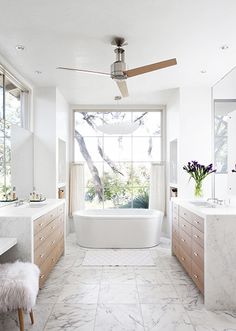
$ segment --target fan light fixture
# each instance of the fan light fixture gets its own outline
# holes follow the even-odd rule
[[[101,125],[102,126],[97,126],[97,130],[105,134],[112,135],[126,135],[131,134],[138,129],[139,125],[139,122],[127,122],[123,121],[123,122],[110,123]]]

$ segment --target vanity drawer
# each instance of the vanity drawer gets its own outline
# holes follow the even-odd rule
[[[184,231],[191,237],[191,226],[192,228],[191,224],[184,219],[180,217],[179,220],[179,225],[180,229],[182,229]]]
[[[52,210],[46,214],[47,219],[48,217],[49,222],[54,220],[58,215],[58,208],[56,208]]]
[[[174,222],[172,225],[172,237],[176,239],[177,241],[179,237],[179,229],[178,224],[177,226]]]
[[[204,233],[199,230],[193,226],[192,227],[192,237],[193,241],[202,247],[204,247]]]
[[[179,216],[183,218],[187,221],[193,225],[201,231],[203,232],[204,230],[204,219],[201,217],[182,207],[179,207]]]
[[[203,295],[204,293],[204,273],[193,261],[192,263],[192,271],[191,275],[194,282],[197,286]]]
[[[191,237],[185,232],[181,229],[179,231],[179,243],[181,248],[190,256],[191,256]]]
[[[173,203],[173,216],[175,214],[177,217],[178,215],[179,206],[177,204]]]
[[[48,276],[50,272],[53,268],[59,259],[63,252],[64,248],[64,241],[65,240],[61,239],[51,253],[44,262],[44,263],[41,264],[40,269],[40,278],[39,283],[41,289]]]
[[[178,239],[177,241],[174,237],[172,240],[173,240],[172,243],[172,250],[173,254],[177,257],[179,256],[179,248]]]
[[[179,223],[178,216],[174,214],[172,219],[172,223],[177,226],[178,226]]]
[[[180,206],[179,209],[179,216],[183,218],[189,222],[191,222],[191,217],[192,213],[188,210]]]
[[[60,225],[60,224],[64,224],[63,220],[63,215],[62,215],[55,219],[51,222],[39,232],[34,236],[34,248],[37,249],[37,247],[45,243],[47,239]]]
[[[188,273],[190,276],[191,274],[191,258],[184,250],[180,245],[179,250],[179,260],[180,262]]]
[[[43,245],[38,246],[36,250],[34,252],[34,263],[36,263],[40,267],[50,254],[51,252],[61,239],[63,239],[64,233],[64,229],[63,225],[59,225],[55,232],[50,235],[44,243]]]
[[[195,264],[199,266],[199,267],[203,272],[204,268],[204,251],[202,247],[193,241],[192,242],[192,260]]]
[[[199,231],[204,232],[204,219],[201,217],[197,215],[192,213],[191,221],[192,225],[198,229]]]
[[[43,216],[35,220],[34,221],[34,234],[35,234],[42,230],[50,221],[48,220],[46,215],[43,215]]]
[[[60,215],[64,213],[64,204],[60,205],[57,209],[57,214]]]

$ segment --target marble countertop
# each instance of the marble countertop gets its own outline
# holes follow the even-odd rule
[[[217,205],[213,208],[209,207],[196,206],[190,201],[178,198],[172,198],[171,201],[195,213],[202,217],[218,215],[221,216],[225,215],[226,216],[236,216],[236,206],[234,205],[225,206],[223,205]]]
[[[17,244],[17,238],[4,238],[0,237],[0,255],[1,255],[7,251],[12,247]]]
[[[28,218],[32,220],[34,220],[40,217],[54,208],[55,208],[65,203],[65,199],[47,199],[47,200],[43,202],[39,202],[31,203],[26,202],[22,205],[17,207],[14,206],[16,205],[10,205],[0,208],[0,221],[1,219],[2,218],[16,218],[21,217]]]

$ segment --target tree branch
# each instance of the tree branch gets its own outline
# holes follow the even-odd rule
[[[98,170],[95,165],[94,165],[91,157],[87,149],[83,136],[75,129],[75,137],[79,145],[81,153],[83,156],[87,164],[91,174],[93,178],[93,180],[95,187],[96,194],[98,195],[99,201],[101,201],[103,200],[103,196],[102,183],[99,174]]]
[[[124,174],[118,170],[118,169],[115,164],[104,152],[101,146],[99,139],[98,140],[98,151],[103,160],[108,164],[115,174],[116,173],[117,173],[123,176],[124,176]]]

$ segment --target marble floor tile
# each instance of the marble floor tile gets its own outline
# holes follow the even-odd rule
[[[185,308],[189,309],[202,308],[204,303],[203,302],[203,296],[193,282],[189,284],[174,284],[174,286]]]
[[[88,268],[74,267],[70,269],[69,275],[66,280],[65,283],[65,284],[69,285],[78,284],[99,284],[101,279],[102,272],[102,268]]]
[[[94,331],[144,331],[142,318],[139,305],[131,304],[122,304],[124,305],[118,304],[99,304],[98,306],[96,318]]]
[[[49,317],[51,312],[54,305],[52,304],[37,304],[34,308],[34,314],[35,322],[32,326],[30,319],[29,314],[25,313],[24,315],[25,329],[24,331],[43,331],[46,323]],[[19,331],[19,327],[18,316],[17,312],[11,312],[7,313],[0,313],[0,330],[3,331]]]
[[[184,270],[168,270],[167,272],[169,277],[173,284],[177,284],[184,285],[192,284],[193,282],[192,280]]]
[[[53,310],[44,330],[47,331],[92,331],[94,327],[95,318],[96,310],[96,304],[84,304],[76,305],[56,304],[53,309]]]
[[[188,314],[192,323],[194,326],[196,331],[236,331],[236,313],[224,312],[214,312],[208,311],[203,308],[203,309],[188,310]]]
[[[83,303],[90,304],[97,303],[98,299],[99,287],[99,285],[89,285],[81,284],[79,285],[65,285],[62,290],[59,297],[57,302],[59,303],[70,304],[76,304]]]
[[[37,299],[37,304],[50,303],[56,303],[62,290],[62,286],[48,286],[48,285],[39,290],[39,291]]]
[[[144,322],[145,330],[148,331],[195,331],[192,325],[189,317],[187,313],[181,304],[166,304],[162,305],[158,304],[142,304],[141,306],[142,314]]]
[[[145,285],[141,285],[137,284],[139,296],[140,303],[161,303],[159,304],[166,303],[180,303],[180,299],[173,285],[169,284],[165,284]]]
[[[136,285],[130,284],[112,284],[108,283],[110,284],[101,284],[99,296],[99,303],[108,303],[112,304],[114,303],[127,304],[131,304],[138,303],[138,294],[137,290]]]
[[[137,284],[147,284],[145,285],[152,284],[169,284],[172,282],[171,281],[167,272],[163,270],[164,271],[159,270],[156,268],[135,268],[135,273]]]
[[[101,284],[111,283],[112,284],[117,284],[115,283],[122,284],[134,284],[135,286],[135,278],[134,269],[131,267],[109,267],[111,268],[104,267],[103,269],[101,281]]]

